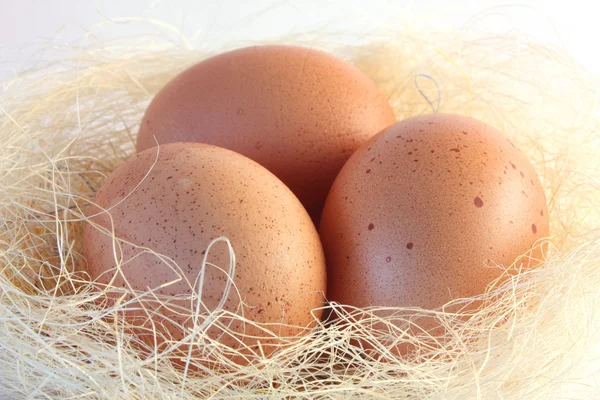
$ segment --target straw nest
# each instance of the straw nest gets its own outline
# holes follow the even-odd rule
[[[457,304],[477,301],[482,304],[468,320],[443,310],[398,310],[382,319],[367,309],[341,310],[343,323],[320,324],[271,357],[251,359],[247,365],[235,365],[201,331],[190,333],[213,359],[221,357],[224,368],[196,372],[172,365],[166,358],[168,352],[139,351],[145,345],[130,333],[122,314],[127,302],[102,308],[86,277],[81,242],[85,211],[107,174],[133,153],[137,127],[148,101],[173,75],[210,54],[172,47],[107,47],[83,50],[77,56],[24,73],[19,79],[9,82],[0,104],[0,360],[0,389],[3,398],[108,398],[355,398],[443,399],[590,398],[600,395],[600,216],[600,139],[597,82],[572,60],[558,50],[514,38],[468,34],[396,31],[380,35],[369,44],[352,47],[318,46],[342,55],[372,77],[389,97],[399,119],[439,110],[474,116],[504,131],[529,157],[540,175],[550,207],[551,235],[545,261],[538,268],[521,273],[477,298],[456,300]],[[423,339],[399,328],[409,312],[433,315],[446,329],[439,346],[424,345]],[[392,354],[382,345],[391,333],[416,347],[416,353],[403,357]],[[380,350],[371,356],[352,345],[359,336]],[[187,359],[202,369],[202,359]],[[388,330],[373,330],[374,322]]]

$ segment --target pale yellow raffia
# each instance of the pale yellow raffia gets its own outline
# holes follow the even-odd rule
[[[449,312],[399,309],[397,316],[379,317],[371,310],[341,311],[342,324],[319,325],[268,359],[258,357],[245,366],[231,364],[226,351],[197,330],[188,336],[213,362],[219,359],[226,369],[198,372],[173,366],[163,354],[141,353],[137,337],[130,335],[120,312],[129,304],[124,300],[109,308],[99,306],[86,278],[81,242],[84,213],[102,182],[115,167],[133,153],[137,127],[148,100],[174,75],[207,55],[183,49],[106,46],[28,73],[10,83],[0,102],[0,276],[0,388],[2,398],[105,399],[156,398],[285,398],[514,399],[593,398],[600,395],[600,158],[598,82],[558,50],[511,38],[466,34],[394,31],[382,34],[373,44],[333,49],[370,75],[389,97],[399,119],[429,112],[440,96],[439,111],[472,115],[504,131],[530,158],[541,177],[549,202],[552,236],[544,265],[520,274],[476,299],[461,299],[457,304],[483,299],[483,306],[468,320]],[[433,314],[446,328],[443,347],[429,346],[426,337],[413,337],[399,328],[411,313]],[[418,352],[404,358],[392,354],[378,343],[394,338],[415,344]],[[205,322],[226,325],[231,318],[242,318],[217,309]],[[352,337],[367,340],[379,351],[366,355],[351,344]],[[187,360],[198,368],[204,365],[201,358]],[[419,74],[430,76],[432,80],[414,78]],[[231,273],[231,266],[217,266]]]

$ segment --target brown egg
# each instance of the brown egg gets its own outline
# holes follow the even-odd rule
[[[395,122],[395,116],[386,98],[373,81],[352,65],[330,54],[309,48],[277,45],[242,48],[210,58],[186,70],[166,85],[153,99],[144,116],[137,139],[137,152],[161,144],[175,142],[198,142],[211,144],[236,151],[263,165],[283,181],[297,196],[313,216],[317,219],[328,191],[336,175],[350,155],[376,133]]]
[[[151,319],[144,311],[131,311],[126,314],[130,323],[137,327],[136,333],[152,347],[154,342],[152,323],[157,331],[159,347],[169,340],[180,341],[185,335],[176,325],[191,329],[197,302],[189,297],[197,288],[203,259],[210,241],[224,235],[231,241],[236,259],[233,282],[238,288],[230,291],[224,309],[239,315],[243,313],[244,317],[268,329],[270,323],[283,323],[301,327],[309,326],[315,322],[310,310],[323,305],[326,280],[324,257],[318,234],[307,213],[293,193],[279,180],[260,165],[232,151],[202,144],[180,143],[162,146],[156,160],[157,148],[147,150],[125,162],[105,182],[97,195],[96,204],[110,212],[92,217],[93,222],[110,230],[113,223],[116,237],[121,239],[115,252],[111,237],[90,224],[85,228],[84,245],[89,274],[101,286],[110,283],[117,288],[129,287],[141,291],[156,289],[155,294],[169,299],[169,307],[160,306],[153,295],[147,295],[129,308],[142,305],[154,314]],[[221,324],[230,324],[224,316],[208,332],[209,336],[245,355],[259,352],[258,343],[262,344],[262,352],[268,355],[280,343],[269,334],[249,324],[235,321],[229,327],[241,341],[224,332]],[[205,308],[201,308],[199,324],[207,320],[207,312],[216,308],[224,294],[230,257],[226,243],[216,243],[209,253],[208,261],[217,267],[208,266],[205,271],[202,298]],[[275,325],[269,327],[283,337],[300,334],[299,328]],[[122,273],[115,273],[115,256],[123,261]],[[188,349],[184,346],[180,355],[185,356]],[[150,254],[149,249],[161,255]]]
[[[439,307],[451,300],[483,293],[487,285],[503,274],[502,266],[509,267],[519,255],[527,252],[534,243],[548,234],[548,214],[544,192],[534,169],[526,157],[499,131],[477,120],[463,116],[434,114],[408,119],[386,129],[358,150],[343,167],[328,196],[321,221],[320,232],[328,265],[328,300],[356,306],[416,306],[429,309]],[[536,262],[524,259],[524,269]],[[532,253],[534,258],[541,256],[538,250]]]

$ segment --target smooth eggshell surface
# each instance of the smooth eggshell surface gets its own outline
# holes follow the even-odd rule
[[[129,311],[130,321],[149,344],[153,343],[151,322],[155,322],[158,335],[178,341],[185,335],[175,324],[192,327],[191,315],[197,304],[189,298],[197,283],[205,251],[212,240],[222,236],[230,239],[236,258],[234,282],[239,292],[231,290],[224,309],[239,314],[242,299],[245,304],[244,317],[258,323],[282,323],[305,327],[315,322],[310,310],[323,305],[326,280],[324,257],[318,234],[309,216],[298,200],[284,184],[260,165],[232,151],[202,144],[180,143],[161,146],[157,159],[157,148],[142,152],[122,164],[104,183],[97,195],[96,203],[110,212],[116,237],[122,239],[115,253],[111,237],[90,225],[85,228],[84,242],[89,274],[101,286],[114,278],[112,285],[117,288],[130,287],[141,291],[157,288],[157,296],[181,296],[177,299],[170,298],[170,308],[159,306],[152,296],[146,296],[138,303],[159,314],[149,320],[144,312]],[[225,244],[220,242],[209,253],[208,261],[221,269],[208,266],[205,272],[202,299],[208,310],[215,310],[224,292],[229,268],[229,253]],[[232,348],[247,346],[257,352],[257,342],[262,340],[264,354],[270,353],[268,334],[248,324],[234,321],[230,328],[231,332],[257,336],[242,339],[243,345],[216,325],[209,330],[209,336]],[[111,230],[111,221],[107,212],[91,218],[96,223]],[[273,328],[283,337],[299,334],[300,329],[277,326]],[[123,260],[122,271],[115,276],[115,255]],[[149,249],[168,257],[177,264],[149,253],[143,249]]]
[[[201,142],[231,149],[256,161],[278,176],[297,196],[313,216],[317,219],[330,186],[344,163],[356,149],[381,130],[395,122],[395,116],[386,98],[373,81],[352,65],[328,53],[304,47],[274,45],[243,48],[212,57],[187,69],[166,85],[154,98],[145,113],[137,139],[137,152],[161,144],[175,142]]]
[[[475,119],[454,115],[435,114],[416,117],[397,123],[383,131],[358,150],[348,161],[337,178],[327,199],[320,227],[320,232],[328,265],[328,299],[355,306],[416,306],[435,309],[453,299],[481,294],[491,282],[504,273],[497,265],[510,266],[518,256],[528,251],[535,242],[548,235],[548,214],[544,192],[534,169],[526,157],[499,131]],[[525,268],[536,262],[524,259]],[[534,251],[532,257],[540,257],[539,251]]]

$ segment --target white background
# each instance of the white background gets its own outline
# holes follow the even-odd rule
[[[600,22],[591,1],[552,1],[526,0],[506,6],[507,1],[490,0],[478,1],[470,0],[454,1],[432,0],[407,1],[397,0],[329,0],[255,0],[251,1],[211,0],[188,1],[144,0],[0,0],[0,80],[5,80],[29,66],[59,57],[74,43],[92,43],[121,36],[144,35],[160,32],[176,42],[200,49],[215,48],[221,43],[243,40],[259,40],[285,34],[317,29],[324,32],[352,31],[367,34],[376,28],[414,21],[436,28],[448,28],[457,29],[473,27],[484,30],[523,34],[533,39],[557,44],[565,48],[589,70],[600,74],[600,53],[597,42],[600,37]],[[158,22],[168,25],[157,29]]]

